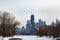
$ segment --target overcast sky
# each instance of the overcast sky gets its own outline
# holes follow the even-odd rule
[[[45,20],[47,24],[51,24],[52,21],[55,21],[55,19],[59,19],[60,21],[60,0],[0,0],[0,10],[3,11],[7,11],[11,13],[13,13],[13,14],[16,18],[18,20],[21,22],[21,26],[24,25],[25,27],[26,21],[30,19],[30,15],[33,14],[35,15],[35,22],[38,22],[38,19],[42,19],[44,21]]]

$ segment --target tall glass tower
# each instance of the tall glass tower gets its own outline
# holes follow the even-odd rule
[[[35,24],[34,19],[34,15],[31,15],[31,34],[34,35],[35,33]]]
[[[31,15],[31,23],[34,22],[34,15]]]

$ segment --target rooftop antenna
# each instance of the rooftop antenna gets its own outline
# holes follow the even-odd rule
[[[31,10],[31,15],[34,15],[34,10]]]

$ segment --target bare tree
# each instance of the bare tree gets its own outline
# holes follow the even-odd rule
[[[5,36],[10,36],[15,35],[16,31],[16,26],[19,25],[19,22],[14,19],[16,18],[9,13],[7,12],[1,12],[0,15],[1,13],[0,17],[0,21],[1,31],[1,36],[2,34],[5,38]]]

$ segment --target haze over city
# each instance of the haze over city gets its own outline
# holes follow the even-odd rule
[[[41,20],[46,21],[47,24],[51,24],[52,21],[56,22],[54,21],[57,19],[59,19],[60,21],[59,17],[60,19],[60,0],[0,0],[0,10],[2,11],[6,11],[11,13],[15,15],[13,16],[17,17],[15,18],[21,22],[21,26],[23,26],[24,25],[25,27],[26,21],[30,19],[31,14],[34,14],[35,16],[35,22],[39,21],[37,20],[39,19],[43,19]]]

